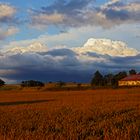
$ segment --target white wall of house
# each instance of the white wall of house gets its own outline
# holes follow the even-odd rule
[[[140,81],[119,81],[118,84],[120,86],[140,86]]]

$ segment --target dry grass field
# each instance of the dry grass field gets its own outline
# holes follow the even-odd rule
[[[27,89],[29,90],[0,90],[0,140],[65,140],[128,140],[140,140],[140,88],[132,88],[130,89],[104,89],[94,90],[72,91],[46,91]]]

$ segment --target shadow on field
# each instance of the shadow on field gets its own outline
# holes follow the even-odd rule
[[[0,106],[11,106],[18,105],[29,104],[42,103],[48,102],[55,101],[54,99],[49,99],[51,100],[39,100],[27,101],[23,101],[9,102],[0,102]]]

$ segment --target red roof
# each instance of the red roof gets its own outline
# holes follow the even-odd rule
[[[120,80],[123,81],[140,81],[140,74],[136,74],[134,75],[130,75]]]

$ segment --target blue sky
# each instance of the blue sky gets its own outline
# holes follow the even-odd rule
[[[17,0],[11,0],[13,1],[9,0],[1,0],[1,3],[8,3],[17,7],[21,7],[19,8],[26,10],[24,9],[31,8],[40,8],[40,7],[45,5],[49,5],[55,1],[53,0],[29,0],[31,1],[27,0],[19,0],[21,1]]]
[[[15,50],[16,46],[21,48],[20,52],[22,49],[29,50],[31,45],[32,47],[34,43],[42,45],[38,46],[45,46],[47,50],[53,49],[66,48],[72,50],[75,48],[83,47],[86,42],[91,38],[100,39],[106,39],[114,41],[120,41],[125,43],[121,45],[126,47],[124,51],[128,53],[129,48],[136,49],[139,53],[140,49],[139,47],[140,41],[140,0],[97,0],[36,0],[0,0],[0,53],[6,52],[10,49]],[[0,77],[3,77],[4,69],[7,73],[7,69],[4,67],[0,69]],[[13,67],[8,69],[9,70],[18,72],[16,68]],[[86,56],[82,56],[82,58],[87,59],[86,62],[90,60]],[[6,54],[7,59],[2,61],[12,60]],[[16,54],[12,50],[10,56]],[[71,60],[65,59],[70,63],[75,60]],[[139,69],[137,66],[132,66],[132,67]],[[94,53],[99,53],[94,50],[93,54]],[[25,56],[19,59],[25,59]],[[60,59],[57,55],[56,59]],[[24,68],[21,67],[19,71]],[[15,62],[16,65],[19,62]],[[112,56],[113,58],[112,54],[108,54]],[[73,57],[77,58],[78,56]],[[42,64],[42,61],[39,63]],[[135,52],[134,50],[131,52]],[[56,69],[53,71],[57,71]]]
[[[136,11],[136,19],[133,19],[133,13],[130,18],[129,15],[129,11],[126,10],[128,9],[125,9],[121,8],[131,4],[133,2],[125,1],[121,2],[123,1],[112,0],[114,4],[110,5],[107,3],[111,3],[111,0],[101,0],[97,1],[91,0],[86,0],[85,2],[82,0],[78,0],[78,2],[70,1],[62,0],[64,1],[52,0],[29,0],[31,1],[25,0],[0,0],[1,5],[4,4],[16,9],[16,11],[12,16],[14,17],[7,17],[9,18],[17,18],[18,21],[14,21],[17,22],[21,22],[17,24],[15,23],[14,27],[18,28],[20,30],[14,34],[8,36],[2,40],[0,42],[1,46],[4,46],[4,44],[8,44],[9,42],[16,41],[33,39],[37,39],[39,36],[47,34],[48,35],[52,36],[56,34],[60,34],[63,32],[69,32],[72,28],[85,27],[90,25],[92,29],[92,27],[102,28],[102,32],[101,31],[100,35],[93,32],[92,35],[90,32],[88,37],[100,38],[110,38],[114,40],[121,40],[126,42],[131,47],[135,47],[133,48],[139,49],[138,42],[139,44],[139,15],[138,17],[139,12]],[[116,33],[114,38],[113,36],[112,38],[112,32],[110,32],[110,35],[103,35],[102,33],[112,31],[112,29],[116,30],[117,29],[125,27],[125,25],[130,26],[130,31],[127,29],[129,33],[124,36],[120,38],[121,34],[122,34],[121,31]],[[88,11],[89,9],[90,14],[94,14],[89,17],[84,13],[87,18],[88,21],[84,21],[87,19],[82,19],[80,15],[79,17],[78,9],[81,13],[86,11],[88,15]],[[105,20],[103,19],[99,19],[98,15],[94,15],[96,13],[105,13],[107,17],[108,16]],[[60,15],[67,17],[66,19],[60,19],[64,21],[50,21],[55,19],[50,19],[53,18],[59,18],[62,16]],[[79,42],[75,42],[76,45],[81,45],[86,39],[84,41],[82,36],[80,40],[79,38]],[[11,22],[9,21],[8,22],[2,22],[1,24],[2,28]],[[116,7],[120,8],[120,12],[113,10],[113,6]],[[50,15],[49,19],[39,19],[41,18],[41,14],[42,14],[42,18],[49,18],[44,16],[46,15]],[[69,16],[73,21],[73,25],[71,24],[69,20]],[[135,24],[138,27],[135,27],[134,31],[131,30],[132,26],[134,27]],[[53,17],[54,12],[55,13],[59,14],[54,16],[61,16],[59,17]],[[75,14],[74,12],[68,12],[71,10],[75,10]],[[68,2],[72,4],[67,4],[65,7],[65,3]],[[60,42],[62,43],[58,45],[65,44],[65,42]],[[13,19],[11,24],[13,25],[14,19]],[[43,23],[38,20],[44,20]],[[135,30],[138,29],[137,33],[136,34]],[[135,45],[133,40],[137,41],[136,42]],[[89,21],[92,19],[93,17],[93,21]],[[49,45],[52,42],[48,42]],[[71,47],[71,44],[67,45]],[[90,9],[89,7],[88,5],[90,5]],[[103,5],[105,9],[103,9]],[[107,12],[107,8],[109,9]],[[81,8],[80,6],[81,3]],[[133,5],[134,6],[137,4]],[[111,25],[106,25],[109,24]],[[67,42],[66,45],[68,44]],[[95,17],[95,21],[94,20]],[[83,21],[83,25],[82,24]]]
[[[16,15],[19,19],[20,20],[27,20],[29,22],[30,19],[29,14],[29,10],[40,10],[40,8],[44,6],[47,7],[54,3],[56,1],[54,0],[29,0],[31,1],[25,0],[11,0],[13,1],[9,0],[0,0],[1,4],[9,4],[9,6],[13,6],[13,7],[17,8],[17,12]],[[53,34],[57,34],[62,30],[57,27],[50,25],[49,28],[41,30],[35,30],[33,27],[33,29],[29,27],[28,26],[26,23],[21,23],[23,24],[19,24],[18,26],[20,30],[20,32],[19,33],[15,35],[15,40],[19,40],[30,39],[35,38],[40,35],[43,34],[47,33],[51,35]],[[98,5],[102,4],[106,2],[106,0],[104,0],[96,2],[97,6]],[[10,38],[7,39],[10,40]]]

